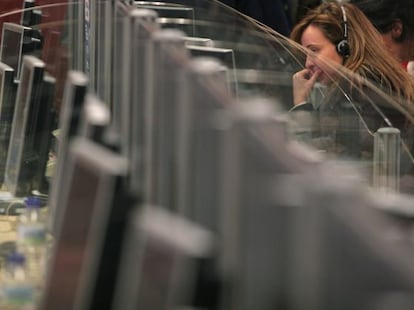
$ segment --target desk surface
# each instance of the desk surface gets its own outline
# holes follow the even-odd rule
[[[0,215],[0,270],[1,270],[6,257],[15,249],[15,243],[17,239],[16,225],[18,218],[17,216],[8,216]]]

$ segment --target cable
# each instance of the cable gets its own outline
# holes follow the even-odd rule
[[[359,111],[353,102],[353,101],[349,95],[344,91],[342,87],[338,85],[338,88],[343,95],[350,104],[356,113],[369,134],[374,137],[376,135],[370,129],[368,125]],[[368,100],[368,101],[374,109],[382,118],[386,124],[390,127],[394,127],[392,123],[375,103],[370,100]],[[414,157],[409,148],[406,142],[402,139],[401,140],[401,144],[403,148],[406,152],[412,164],[414,164]]]

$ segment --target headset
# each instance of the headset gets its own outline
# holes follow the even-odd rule
[[[347,17],[345,9],[343,5],[340,6],[340,7],[342,11],[342,15],[343,21],[342,19],[343,29],[343,36],[342,40],[338,43],[337,42],[336,49],[338,54],[344,57],[348,57],[350,54],[350,47],[348,41],[348,24]]]

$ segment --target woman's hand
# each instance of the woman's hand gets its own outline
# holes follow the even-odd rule
[[[308,69],[304,69],[299,71],[293,75],[293,95],[294,105],[297,105],[307,101],[309,95],[321,72],[322,71],[318,71],[312,72]]]

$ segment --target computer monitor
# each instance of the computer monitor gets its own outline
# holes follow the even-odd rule
[[[282,126],[276,120],[276,114],[269,101],[267,106],[251,100],[234,106],[237,114],[226,119],[220,116],[223,140],[221,144],[224,148],[220,162],[223,180],[217,191],[222,204],[221,213],[222,270],[233,294],[223,295],[226,308],[249,309],[274,309],[280,307],[287,309],[394,309],[403,304],[411,309],[414,299],[414,270],[411,263],[414,252],[408,240],[402,234],[398,240],[400,228],[387,221],[372,207],[374,203],[369,200],[368,191],[359,175],[351,175],[349,170],[322,161],[313,150],[299,147],[287,138]],[[383,307],[390,302],[394,302],[393,306]]]
[[[72,140],[68,149],[67,161],[63,172],[66,180],[64,189],[59,201],[62,213],[62,220],[55,238],[53,252],[49,264],[45,287],[39,309],[75,309],[77,291],[82,287],[81,293],[85,293],[90,301],[90,292],[94,291],[96,287],[105,288],[100,300],[109,304],[115,280],[111,278],[115,272],[112,268],[117,268],[118,264],[115,258],[119,255],[122,242],[122,222],[127,218],[126,213],[132,204],[123,200],[124,178],[128,168],[126,159],[103,145],[84,138],[77,137]],[[104,281],[100,282],[96,279],[101,277]],[[102,270],[103,266],[111,270]]]
[[[131,7],[122,1],[115,1],[114,34],[113,69],[112,98],[111,111],[112,125],[120,131],[124,137],[122,144],[123,153],[128,155],[130,151],[130,141],[129,137],[130,133],[130,120],[128,116],[130,116],[130,101],[131,85],[132,83],[131,78],[132,70],[131,66],[133,59],[131,55],[132,54],[131,35],[132,28]]]
[[[9,66],[1,62],[0,63],[0,183],[3,183],[8,150],[13,119],[17,86],[14,82],[14,70]]]
[[[145,120],[146,127],[145,129],[148,134],[144,149],[147,153],[145,158],[146,162],[144,169],[147,180],[147,185],[145,193],[148,203],[159,205],[174,210],[173,203],[175,189],[173,180],[174,168],[173,156],[175,143],[174,134],[176,125],[176,107],[179,100],[179,90],[183,85],[181,77],[186,66],[188,65],[190,58],[184,44],[184,33],[176,29],[162,29],[153,35],[153,53],[154,57],[151,59],[153,68],[153,81],[149,90],[152,100],[146,101],[148,113]]]
[[[20,79],[21,64],[23,56],[27,50],[30,39],[31,28],[20,25],[13,23],[9,23],[7,22],[3,24],[1,47],[0,56],[0,61],[8,65],[13,68],[14,72],[14,78],[18,80]]]
[[[216,202],[215,189],[220,188],[218,175],[220,175],[219,161],[216,157],[220,147],[224,147],[220,144],[221,125],[228,114],[225,109],[230,108],[234,102],[234,98],[226,90],[221,72],[221,63],[216,58],[193,58],[185,70],[183,82],[179,84],[178,95],[179,99],[174,107],[175,126],[172,131],[174,144],[173,156],[174,170],[172,185],[175,189],[174,198],[174,204],[179,213],[214,231],[217,223]],[[215,122],[216,117],[220,119]],[[218,115],[223,115],[222,119]]]
[[[56,153],[57,157],[56,161],[56,165],[48,201],[49,211],[51,215],[49,219],[52,232],[56,232],[60,222],[60,215],[57,211],[59,208],[59,200],[64,186],[63,183],[65,178],[63,174],[70,139],[76,135],[78,130],[81,111],[84,103],[88,85],[88,79],[86,75],[79,71],[70,71],[67,76],[64,92],[61,110],[59,117],[59,132],[56,143]]]
[[[80,9],[79,16],[78,16],[82,34],[81,39],[83,39],[83,44],[81,44],[83,51],[79,54],[83,55],[83,67],[81,70],[85,72],[88,76],[91,90],[96,91],[96,65],[95,61],[96,49],[96,27],[97,5],[97,0],[93,1],[86,1],[82,5],[76,4]],[[79,47],[79,52],[81,49]]]
[[[191,37],[187,36],[184,40],[185,40],[185,44],[188,45],[199,46],[212,47],[214,46],[214,42],[213,40],[209,38],[197,37]]]
[[[176,3],[172,3],[151,1],[133,1],[133,6],[140,8],[144,8],[153,10],[157,12],[158,16],[157,22],[161,25],[162,28],[173,28],[178,29],[184,32],[189,36],[194,36],[195,32],[195,12],[194,7],[180,4]]]
[[[78,3],[73,3],[73,2],[67,5],[67,20],[72,22],[67,23],[67,36],[68,42],[70,67],[72,70],[83,71],[85,72],[85,50],[84,46],[79,44],[79,42],[84,42],[85,38],[84,17],[84,12],[85,6]]]
[[[233,49],[208,46],[204,46],[193,44],[192,45],[190,41],[187,45],[186,43],[187,48],[190,52],[192,56],[196,57],[197,56],[204,56],[216,58],[220,61],[231,70],[235,70],[236,66],[235,58]]]
[[[285,295],[292,310],[307,308],[312,309],[411,309],[414,305],[414,269],[412,263],[414,252],[403,225],[392,220],[378,209],[379,202],[371,198],[378,194],[361,191],[361,184],[346,178],[338,178],[331,166],[327,166],[328,171],[313,184],[308,183],[315,177],[310,175],[306,178],[308,182],[303,205],[291,221],[286,234],[290,236],[291,245],[285,270],[289,285]],[[382,196],[382,199],[386,200],[390,197]]]
[[[154,11],[146,9],[135,9],[131,11],[127,22],[131,23],[131,51],[124,65],[131,64],[128,70],[130,78],[125,81],[128,86],[128,91],[124,88],[125,94],[129,95],[121,112],[122,124],[121,131],[124,144],[123,151],[130,158],[131,172],[130,187],[138,192],[143,193],[145,187],[144,180],[146,177],[146,148],[151,132],[147,130],[150,119],[149,113],[150,109],[147,102],[151,102],[153,82],[152,73],[154,72],[152,59],[153,55],[153,44],[151,37],[159,30],[159,26],[155,19],[157,15]]]
[[[96,92],[99,98],[108,104],[111,104],[112,94],[112,65],[114,41],[115,37],[113,32],[114,28],[114,1],[101,1],[90,1],[92,2],[96,2],[96,17],[94,29],[96,33],[95,40],[96,51],[94,60],[96,64],[95,74],[96,74],[95,82],[96,86]]]
[[[22,68],[22,74],[20,83],[18,87],[16,99],[15,110],[13,117],[13,122],[10,139],[9,150],[6,163],[5,180],[5,188],[15,196],[25,196],[31,193],[34,174],[37,170],[39,162],[39,145],[37,145],[38,140],[39,112],[46,103],[40,102],[44,75],[44,70],[45,66],[44,62],[33,56],[25,56],[23,57]]]
[[[301,197],[293,184],[295,180],[302,180],[302,173],[318,163],[318,157],[305,153],[294,152],[286,136],[286,124],[279,116],[272,101],[264,98],[249,99],[232,105],[226,113],[219,113],[212,119],[210,128],[206,128],[193,140],[210,141],[210,145],[198,143],[197,154],[199,177],[194,189],[200,203],[196,205],[196,221],[205,221],[220,237],[221,243],[219,259],[226,291],[232,294],[222,294],[224,309],[249,309],[253,308],[264,309],[275,309],[281,304],[276,304],[283,294],[286,249],[290,245],[286,231],[290,224],[290,214],[296,212],[295,204]]]
[[[232,94],[236,97],[238,96],[238,83],[236,73],[236,61],[234,51],[233,49],[207,46],[201,46],[197,45],[187,44],[186,46],[190,53],[193,57],[202,56],[215,58],[219,60],[227,69],[225,73],[227,77],[227,82],[228,88]]]
[[[127,310],[138,309],[157,310],[185,308],[197,308],[195,301],[201,278],[201,268],[203,263],[213,258],[214,239],[211,233],[197,225],[163,209],[153,206],[144,205],[131,217],[124,247],[122,252],[121,269],[118,277],[114,302],[111,309],[123,309]]]
[[[30,27],[34,25],[33,22],[33,9],[35,6],[35,0],[24,0],[22,9],[23,9],[21,16],[21,20],[20,24],[27,27]]]
[[[85,98],[85,102],[80,115],[79,126],[77,131],[77,135],[83,137],[88,138],[94,141],[101,141],[107,128],[111,125],[111,116],[109,107],[101,100],[95,95],[91,93],[88,93]]]
[[[54,97],[56,86],[56,79],[49,74],[45,74],[43,80],[38,109],[36,123],[32,130],[35,130],[33,147],[37,155],[37,165],[32,182],[32,192],[36,193],[45,197],[47,197],[49,193],[50,181],[51,183],[50,176],[47,175],[47,167],[49,162],[52,145],[53,136],[52,133],[56,128],[56,113],[53,106]]]

